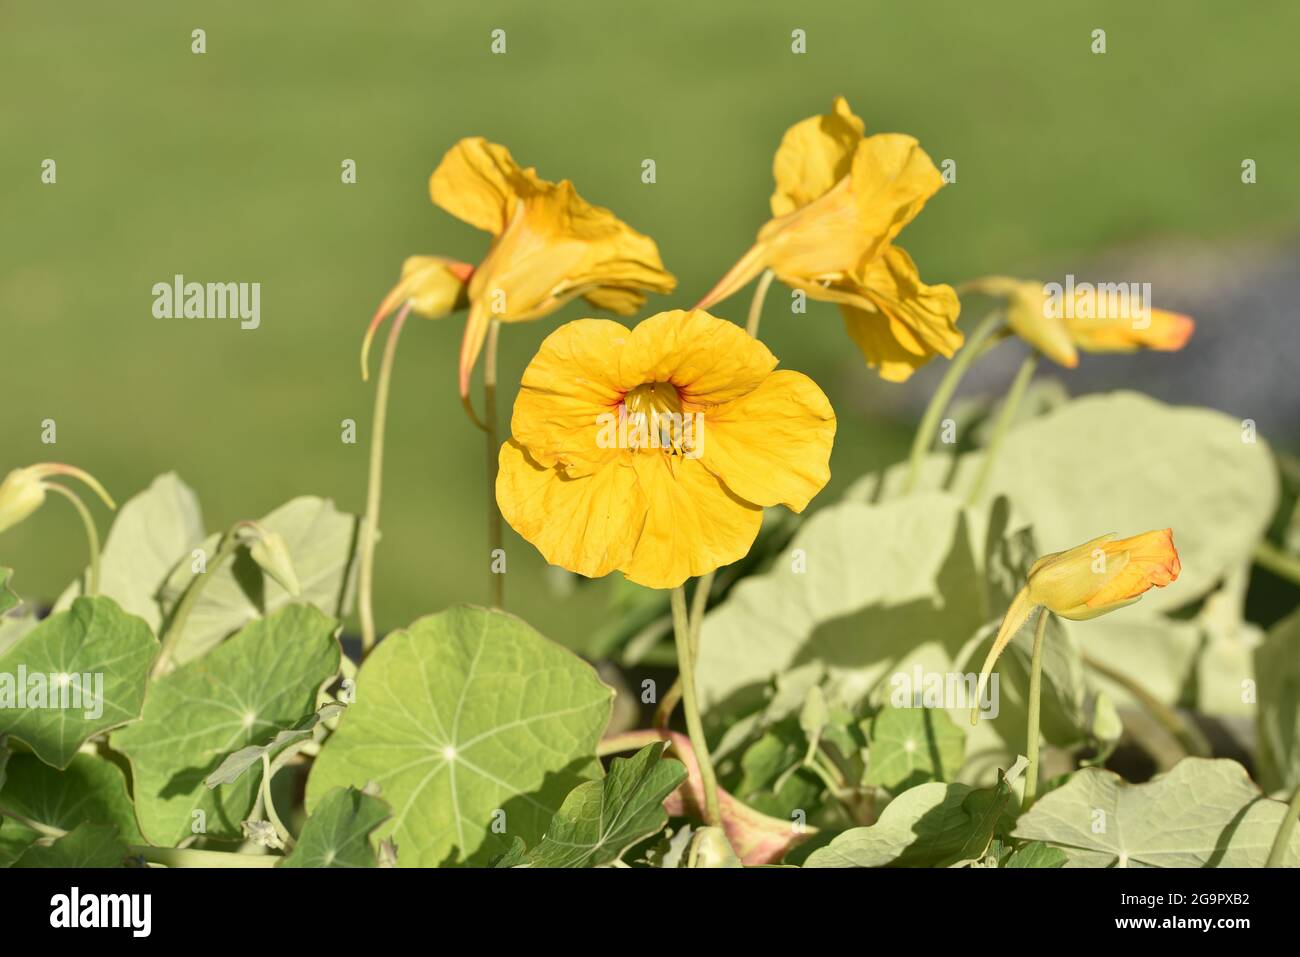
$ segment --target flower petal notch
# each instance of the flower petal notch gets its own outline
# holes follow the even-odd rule
[[[703,310],[733,295],[767,268],[780,280],[811,298],[840,304],[847,330],[868,364],[889,381],[902,381],[936,355],[951,357],[964,340],[956,325],[961,303],[950,286],[924,284],[911,257],[892,242],[944,183],[941,174],[914,138],[900,134],[865,135],[865,123],[852,113],[845,99],[838,97],[830,113],[802,120],[786,132],[772,166],[777,187],[769,201],[774,217],[759,230],[757,242],[696,305]]]
[[[496,497],[506,521],[551,563],[592,578],[620,569],[631,581],[653,588],[667,589],[744,557],[757,535],[764,507],[781,504],[800,512],[829,480],[829,458],[837,422],[829,402],[814,382],[796,371],[776,371],[777,358],[739,327],[700,310],[661,312],[630,330],[614,321],[582,318],[551,333],[525,371],[513,411],[512,438],[501,447]]]

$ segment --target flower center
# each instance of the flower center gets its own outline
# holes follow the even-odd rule
[[[674,384],[663,382],[654,382],[635,387],[624,396],[623,403],[627,419],[629,448],[638,449],[660,449],[669,454],[687,454],[695,447],[696,416],[683,414],[680,396]]]

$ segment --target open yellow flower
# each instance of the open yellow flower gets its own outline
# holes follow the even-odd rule
[[[975,700],[979,701],[994,663],[1035,609],[1040,606],[1061,617],[1074,620],[1087,620],[1133,603],[1152,587],[1164,587],[1177,579],[1181,567],[1170,529],[1165,528],[1117,541],[1113,532],[1065,551],[1042,556],[1029,568],[1026,584],[1012,601],[987,656],[980,675]]]
[[[549,336],[525,371],[513,411],[512,438],[501,447],[496,493],[502,515],[553,564],[592,578],[620,569],[634,583],[668,589],[745,556],[758,532],[763,507],[780,503],[800,512],[829,479],[829,458],[837,421],[827,399],[811,379],[794,371],[775,371],[776,357],[739,327],[700,310],[662,312],[629,329],[611,320],[585,319],[567,323]]]
[[[462,401],[467,400],[470,377],[491,321],[516,322],[542,318],[580,295],[596,307],[622,315],[634,314],[644,303],[646,291],[666,293],[675,289],[676,279],[664,269],[655,241],[624,224],[610,210],[585,202],[567,179],[556,184],[539,178],[533,168],[520,168],[505,147],[475,136],[461,140],[448,151],[429,179],[431,201],[453,216],[493,235],[486,258],[476,267],[439,257],[412,257],[404,264],[401,280],[385,298],[367,334],[367,347],[382,319],[405,302],[418,314],[436,318],[468,305],[469,316],[461,348],[458,379]]]
[[[1007,323],[1012,332],[1057,364],[1071,369],[1078,366],[1078,349],[1094,353],[1131,352],[1143,348],[1174,352],[1184,346],[1194,331],[1195,322],[1186,315],[1156,309],[1135,300],[1120,283],[1113,288],[1088,284],[1068,290],[1069,302],[1065,302],[1066,290],[1059,288],[1052,292],[1045,283],[999,276],[979,278],[966,285],[969,290],[1005,300],[1007,307]]]
[[[73,466],[57,463],[44,463],[11,470],[0,484],[0,534],[18,524],[38,510],[45,501],[47,490],[53,487],[50,478],[60,476],[76,478],[84,483],[101,498],[110,509],[115,509],[115,503],[101,484],[90,474]]]
[[[732,295],[765,269],[772,269],[778,279],[812,298],[840,304],[847,330],[868,363],[889,381],[902,381],[935,355],[951,356],[964,340],[955,323],[961,306],[951,286],[923,284],[912,258],[892,241],[943,184],[942,176],[914,138],[899,134],[864,135],[864,122],[852,113],[845,99],[838,97],[830,114],[805,119],[787,130],[773,162],[776,189],[769,201],[774,217],[758,233],[757,242],[696,306],[704,309]]]

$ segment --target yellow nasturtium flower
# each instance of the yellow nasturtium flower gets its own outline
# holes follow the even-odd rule
[[[759,531],[763,507],[782,503],[798,513],[827,482],[836,420],[827,398],[811,379],[795,371],[775,371],[777,359],[739,327],[700,310],[662,312],[629,329],[611,320],[585,319],[567,323],[550,335],[527,367],[513,411],[512,437],[500,450],[496,497],[505,520],[551,563],[592,578],[620,569],[630,580],[652,588],[671,588],[745,556]]]
[[[975,700],[979,701],[994,663],[1035,609],[1041,607],[1061,617],[1074,620],[1087,620],[1133,603],[1152,587],[1164,587],[1177,579],[1181,567],[1170,529],[1165,528],[1117,541],[1113,532],[1070,549],[1040,557],[1028,570],[1026,586],[1013,598],[982,668]]]
[[[111,510],[116,505],[105,489],[93,476],[73,466],[56,463],[44,463],[11,470],[0,484],[0,534],[21,522],[41,507],[45,500],[51,477],[67,476],[79,479],[94,491]]]
[[[451,280],[465,281],[469,315],[460,355],[459,386],[462,399],[468,396],[470,377],[491,321],[516,322],[542,318],[580,295],[594,306],[622,315],[634,314],[645,301],[645,291],[667,293],[675,289],[676,279],[665,270],[655,242],[622,222],[609,210],[584,201],[568,180],[555,183],[541,179],[532,168],[520,168],[505,147],[477,137],[463,139],[450,149],[431,176],[429,186],[431,201],[452,215],[493,235],[492,243],[482,263],[468,271],[451,266],[440,274],[430,256],[419,258],[428,270],[426,282],[415,279],[419,266],[408,259],[402,282],[389,294],[380,310],[391,309],[410,295],[401,291],[404,282],[429,295],[448,311],[464,301]]]
[[[1072,290],[1072,303],[1067,304],[1053,297],[1044,283],[991,275],[968,283],[968,290],[1004,299],[1007,305],[1007,323],[1012,332],[1057,364],[1070,368],[1078,366],[1078,349],[1093,353],[1130,352],[1143,348],[1176,352],[1184,346],[1194,331],[1195,322],[1188,316],[1133,303],[1131,308],[1120,308],[1107,291],[1091,286]]]
[[[815,299],[840,304],[847,331],[869,364],[889,381],[902,381],[935,355],[951,356],[964,340],[955,323],[961,306],[951,286],[923,284],[912,258],[892,241],[943,184],[942,176],[914,138],[899,134],[864,135],[864,124],[839,96],[830,114],[805,119],[787,130],[774,160],[776,188],[769,203],[774,217],[758,233],[757,242],[696,306],[703,309],[730,296],[768,267],[783,282]]]

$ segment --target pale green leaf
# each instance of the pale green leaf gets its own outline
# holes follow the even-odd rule
[[[1062,849],[1069,859],[1067,866],[1126,867],[1257,867],[1264,865],[1286,808],[1283,803],[1265,798],[1240,765],[1231,760],[1186,758],[1168,772],[1142,784],[1129,784],[1111,772],[1094,768],[1078,771],[1063,785],[1042,796],[1018,821],[1013,836],[1019,839],[1044,842]],[[1293,840],[1285,864],[1300,867],[1300,832]]]
[[[353,788],[336,788],[324,796],[313,814],[309,816],[293,849],[278,866],[284,867],[349,868],[370,868],[378,866],[376,854],[369,841],[370,834],[392,815],[387,803]]]
[[[805,863],[804,867],[838,867],[934,866],[954,858],[961,853],[975,827],[975,819],[963,806],[973,790],[967,785],[932,782],[908,789],[888,804],[875,824],[846,831],[839,835],[828,845],[813,852]]]
[[[292,726],[316,706],[318,691],[338,673],[341,653],[334,635],[338,624],[309,605],[292,605],[253,623],[206,655],[153,682],[141,721],[112,735],[112,746],[129,758],[132,767],[137,813],[142,832],[156,846],[172,846],[194,833],[195,812],[202,812],[203,831],[210,837],[236,838],[254,802],[262,774],[257,769],[228,785],[210,791],[203,782],[231,753]]]
[[[59,838],[48,845],[36,844],[30,846],[14,864],[13,868],[116,868],[124,866],[127,850],[118,836],[116,827],[111,825],[91,824],[81,824],[64,837]]]
[[[620,859],[629,847],[665,828],[668,819],[662,803],[686,778],[687,772],[682,762],[661,758],[666,742],[657,742],[643,748],[630,758],[614,758],[605,779],[581,784],[568,795],[548,827],[542,841],[527,854],[526,863],[534,867],[597,867]]]
[[[112,598],[126,611],[145,620],[155,634],[159,634],[163,618],[159,594],[170,573],[184,559],[187,567],[191,550],[200,544],[205,535],[197,495],[173,472],[156,477],[149,488],[126,501],[116,513],[102,550],[99,594]],[[64,591],[55,607],[56,611],[69,607],[73,599],[82,593],[83,575]]]
[[[1002,866],[1009,868],[1058,868],[1064,866],[1068,859],[1065,853],[1058,848],[1039,842],[1032,842],[1012,853]]]
[[[205,786],[211,788],[235,782],[247,769],[260,762],[264,756],[273,760],[287,745],[311,737],[320,723],[338,716],[344,709],[343,705],[331,702],[321,707],[318,711],[304,717],[289,728],[279,731],[264,744],[248,746],[230,754],[204,781]]]
[[[334,787],[376,784],[395,814],[376,834],[398,844],[400,866],[434,866],[461,862],[484,864],[508,850],[515,836],[534,846],[569,792],[581,782],[601,776],[594,749],[611,713],[611,693],[589,665],[513,616],[473,607],[459,607],[417,620],[408,629],[388,634],[358,672],[356,697],[314,764],[307,788],[307,809],[312,813]]]
[[[159,645],[144,620],[124,612],[111,598],[76,598],[69,610],[49,616],[0,656],[0,734],[7,733],[28,744],[40,759],[56,767],[66,768],[81,745],[92,736],[133,721],[140,715],[149,669]],[[37,688],[43,688],[43,705],[34,704]]]
[[[1300,610],[1273,626],[1264,643],[1255,651],[1255,670],[1258,675],[1258,741],[1257,756],[1261,781],[1268,790],[1286,789],[1291,792],[1300,784]]]
[[[867,783],[898,793],[914,786],[933,781],[951,781],[963,762],[965,747],[965,733],[944,711],[926,708],[899,708],[887,707],[872,719],[871,726]]]
[[[212,576],[192,608],[182,636],[172,659],[177,665],[196,659],[251,621],[299,601],[312,605],[328,616],[339,619],[346,617],[351,601],[357,528],[357,517],[338,511],[330,500],[307,496],[295,498],[258,521],[259,526],[279,536],[288,558],[281,556],[292,568],[301,592],[296,596],[263,571],[244,546],[232,558],[204,572]],[[186,561],[176,568],[163,589],[164,607],[169,616],[193,580],[192,562]],[[209,561],[216,553],[220,536],[211,536],[201,545]]]

